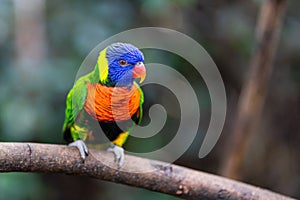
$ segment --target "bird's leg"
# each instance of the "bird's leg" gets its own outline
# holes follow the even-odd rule
[[[114,144],[112,144],[107,150],[107,151],[112,152],[115,154],[115,161],[118,162],[118,166],[121,167],[123,165],[124,161],[124,149],[121,147]]]
[[[123,150],[122,146],[125,142],[126,141],[129,134],[128,132],[122,132],[124,133],[120,133],[117,138],[113,141],[112,140],[112,145],[106,150],[112,152],[115,154],[115,159],[118,163],[118,166],[121,167],[123,165],[124,161],[124,148]]]
[[[77,147],[78,151],[79,150],[81,157],[83,160],[83,162],[88,154],[88,149],[84,142],[83,141],[79,139],[80,140],[77,140],[69,144],[68,146],[73,146]]]

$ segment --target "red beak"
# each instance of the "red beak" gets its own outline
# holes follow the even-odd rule
[[[141,84],[144,80],[146,76],[146,70],[144,65],[143,62],[139,62],[134,66],[133,71],[132,77],[135,78],[140,78],[140,82]]]

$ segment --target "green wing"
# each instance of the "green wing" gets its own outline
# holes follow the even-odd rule
[[[67,96],[66,102],[65,119],[63,127],[63,132],[67,132],[65,131],[70,128],[74,123],[74,121],[81,110],[83,109],[85,102],[87,94],[87,90],[86,81],[83,79],[79,79],[75,84],[71,90],[69,92]]]
[[[134,81],[135,86],[136,86],[140,93],[140,101],[139,112],[138,110],[136,117],[138,118],[134,121],[139,125],[140,124],[143,116],[143,109],[142,105],[144,102],[144,94],[142,90],[139,85],[135,82]]]

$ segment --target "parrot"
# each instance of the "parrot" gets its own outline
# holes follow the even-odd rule
[[[124,162],[124,151],[123,146],[126,141],[130,131],[135,124],[140,124],[143,114],[143,109],[142,105],[144,101],[144,95],[140,85],[144,80],[146,76],[146,69],[144,63],[144,55],[138,48],[131,44],[127,43],[116,42],[111,44],[102,50],[100,52],[94,67],[92,71],[81,77],[76,81],[68,93],[66,98],[65,119],[63,125],[63,130],[64,138],[69,146],[75,146],[79,151],[81,157],[84,162],[89,152],[85,142],[88,134],[96,134],[91,125],[91,122],[97,122],[110,142],[108,149],[106,150],[114,153],[115,158],[120,168]],[[122,123],[122,129],[117,125]]]

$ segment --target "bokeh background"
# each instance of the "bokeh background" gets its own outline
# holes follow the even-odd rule
[[[220,139],[211,153],[201,160],[197,157],[200,145],[209,122],[210,112],[210,101],[205,84],[200,77],[194,76],[193,70],[186,61],[167,52],[144,50],[146,61],[162,63],[173,67],[190,79],[197,93],[201,110],[201,120],[199,132],[192,146],[176,163],[188,167],[212,173],[219,174],[220,165],[224,155],[223,150],[234,120],[238,98],[247,73],[252,51],[255,43],[255,30],[257,17],[262,1],[258,0],[243,1],[189,0],[184,1],[176,0],[113,0],[91,1],[67,0],[63,1],[55,0],[0,0],[0,141],[54,143],[64,144],[62,137],[61,128],[64,118],[65,97],[74,82],[77,71],[83,60],[97,44],[111,36],[127,29],[148,26],[156,26],[169,28],[185,33],[200,43],[209,53],[221,72],[227,92],[228,108],[225,126]],[[243,169],[243,181],[294,197],[300,198],[300,58],[300,0],[290,0],[285,15],[278,48],[274,62],[274,68],[264,109],[257,132],[247,152]],[[137,188],[87,178],[63,175],[12,173],[0,174],[0,199],[93,199],[121,200],[148,199],[177,199],[177,198]],[[175,108],[179,102],[170,100],[161,88],[146,89],[146,108],[157,101]],[[178,125],[178,116],[172,111],[169,115],[168,127],[162,131],[162,135],[149,143],[151,148],[155,143],[162,145],[172,137],[172,129]],[[126,147],[139,149],[146,146],[129,140]],[[149,120],[146,114],[145,123]]]

